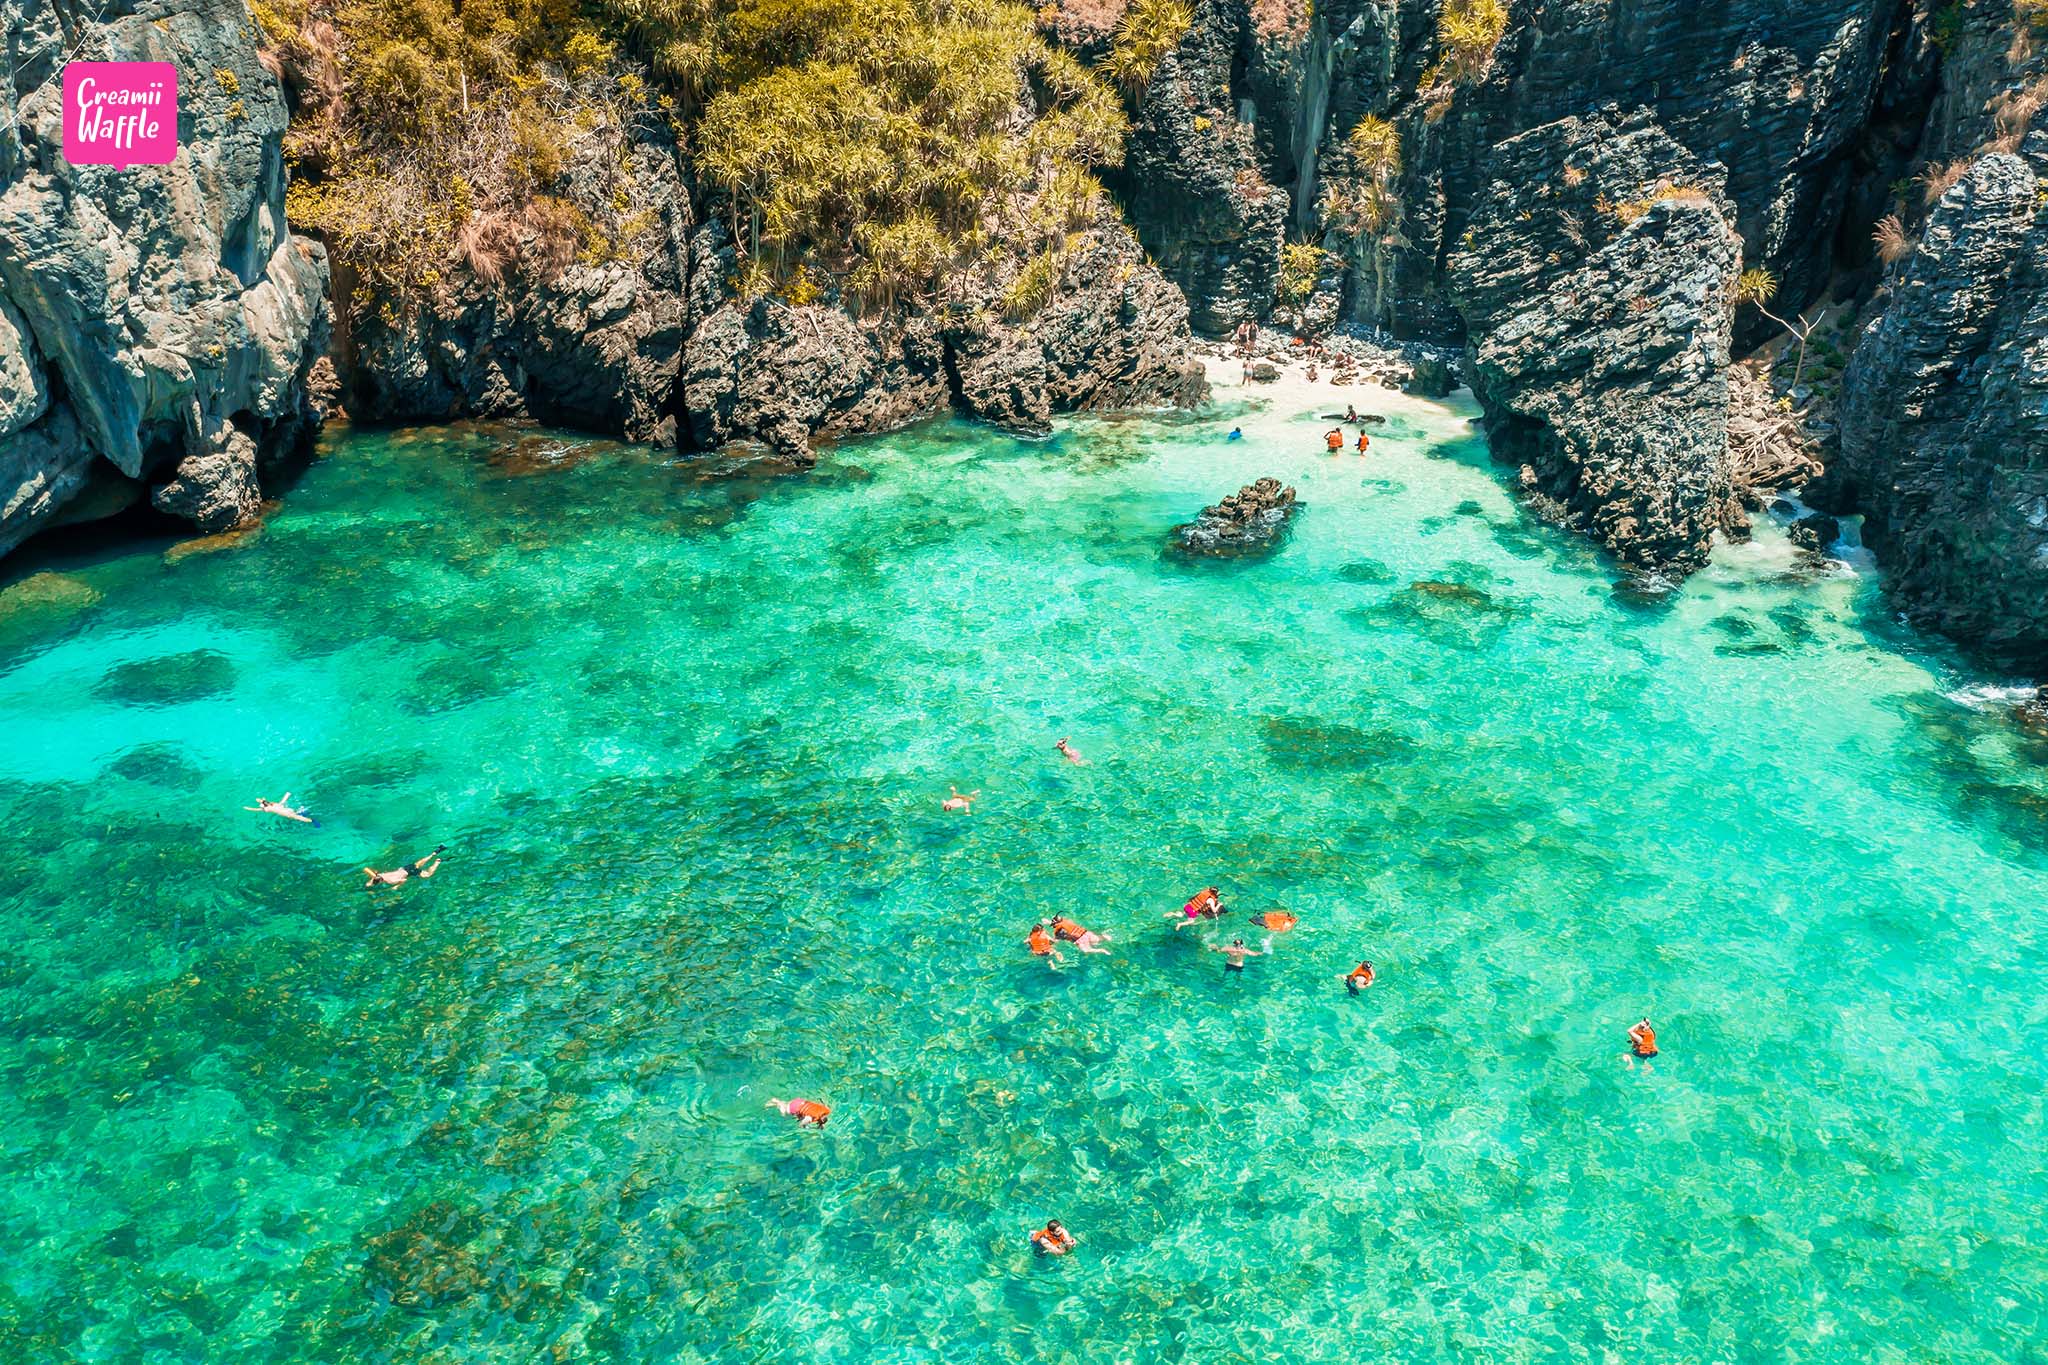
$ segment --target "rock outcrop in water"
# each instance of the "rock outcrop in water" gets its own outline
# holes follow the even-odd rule
[[[288,115],[277,81],[259,62],[241,0],[115,0],[88,17],[38,0],[0,0],[5,111],[0,111],[0,553],[49,524],[109,514],[144,498],[208,531],[226,530],[256,514],[265,473],[293,453],[322,417],[310,396],[329,330],[327,258],[321,245],[286,231],[281,141]],[[63,158],[62,70],[67,59],[169,61],[179,68],[181,149],[171,166],[75,166]]]
[[[1492,163],[1501,177],[1448,261],[1448,295],[1467,326],[1468,374],[1485,411],[1494,458],[1520,467],[1522,484],[1536,503],[1602,543],[1626,564],[1644,569],[1693,568],[1704,562],[1713,536],[1731,517],[1732,487],[1727,452],[1729,329],[1740,251],[1719,167],[1698,163],[1644,112],[1611,112],[1534,129],[1494,148]]]
[[[1200,555],[1239,556],[1260,554],[1275,548],[1298,505],[1295,489],[1271,477],[1263,477],[1202,511],[1195,521],[1174,529],[1176,547],[1186,553]]]

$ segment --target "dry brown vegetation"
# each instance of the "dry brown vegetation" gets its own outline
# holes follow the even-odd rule
[[[1930,164],[1918,178],[1924,189],[1925,202],[1930,205],[1936,202],[1960,181],[1968,169],[1971,159],[1964,157],[1939,165]]]
[[[1902,221],[1897,214],[1886,214],[1874,227],[1872,237],[1875,253],[1885,265],[1893,265],[1906,258],[1912,252],[1913,244],[1906,234]]]

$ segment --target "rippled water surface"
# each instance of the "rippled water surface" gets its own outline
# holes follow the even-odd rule
[[[1324,457],[1313,416],[1226,408],[1185,423],[1083,421],[1036,445],[953,424],[839,448],[808,478],[501,430],[340,435],[258,536],[50,562],[0,591],[0,905],[0,1358],[41,1362],[987,1361],[2026,1362],[2048,1359],[2044,1074],[2048,778],[2041,747],[1948,694],[1977,682],[1892,623],[1866,579],[1803,577],[1768,533],[1660,605],[1620,596],[1591,551],[1520,516],[1458,413],[1394,398],[1370,459]],[[1168,527],[1261,473],[1296,482],[1307,505],[1286,548],[1262,563],[1184,565],[1160,553]],[[1240,975],[1161,918],[1209,881],[1242,909],[1288,906],[1302,921]],[[1113,952],[1049,973],[1022,945],[1032,921],[1059,910],[1111,935]],[[360,876],[445,842],[435,879],[372,898]],[[763,1101],[801,1094],[835,1106],[824,1133],[797,1132]],[[1082,1239],[1066,1260],[1035,1260],[1023,1234],[1052,1214]],[[292,826],[239,808],[289,789],[322,823]],[[1631,1066],[1622,1030],[1649,1012],[1666,1052]],[[1365,956],[1382,980],[1354,999],[1336,977]],[[971,817],[939,810],[949,785],[982,793]]]

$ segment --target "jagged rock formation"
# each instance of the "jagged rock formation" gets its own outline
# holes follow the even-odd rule
[[[1499,174],[1493,149],[1524,132],[1613,103],[1645,107],[1674,140],[1701,161],[1721,162],[1747,258],[1776,272],[1789,307],[1806,302],[1824,285],[1857,155],[1885,69],[1902,0],[1634,0],[1520,0],[1482,79],[1425,93],[1421,86],[1438,56],[1437,21],[1447,1],[1324,0],[1297,26],[1259,27],[1248,0],[1199,0],[1191,33],[1156,77],[1141,106],[1119,189],[1148,248],[1189,295],[1197,327],[1216,334],[1270,306],[1282,229],[1344,251],[1350,264],[1347,315],[1430,340],[1457,342],[1462,327],[1439,290],[1447,259]],[[1400,212],[1383,233],[1352,233],[1325,212],[1324,193],[1357,180],[1345,137],[1367,112],[1388,116],[1401,133]]]
[[[308,399],[311,371],[325,349],[328,325],[326,256],[320,245],[286,232],[280,142],[287,114],[277,82],[259,63],[240,0],[112,0],[82,42],[47,0],[0,0],[0,57],[9,73],[0,120],[0,553],[64,518],[104,515],[145,497],[208,531],[225,530],[256,514],[264,468],[289,455],[320,418]],[[67,59],[169,61],[179,67],[181,147],[169,166],[76,166],[62,158],[62,67]]]
[[[1008,277],[954,281],[953,297],[928,310],[890,310],[866,322],[828,303],[792,306],[770,296],[732,297],[735,262],[720,225],[682,231],[687,205],[671,155],[647,157],[642,192],[673,207],[659,244],[638,264],[571,265],[548,280],[518,274],[490,287],[468,275],[417,302],[396,326],[372,318],[355,333],[352,370],[357,413],[376,417],[529,416],[697,450],[754,439],[801,463],[810,460],[814,441],[896,428],[952,408],[1018,432],[1043,433],[1055,412],[1199,401],[1207,391],[1199,363],[1189,358],[1186,302],[1144,258],[1127,227],[1107,220],[1071,248],[1056,287],[1028,321],[1005,322],[1000,298]]]
[[[1865,513],[1863,538],[1885,564],[1893,591],[1914,618],[2027,667],[2048,668],[2048,191],[2048,132],[2029,134],[2021,153],[1986,154],[1942,197],[1884,309],[1859,342],[1844,378],[1839,444],[1818,497]]]
[[[1298,505],[1295,489],[1271,477],[1262,477],[1202,511],[1194,522],[1174,528],[1175,546],[1184,553],[1215,556],[1241,556],[1265,553],[1275,547]]]
[[[1289,195],[1262,175],[1253,126],[1241,120],[1235,73],[1258,44],[1243,0],[1199,0],[1194,25],[1176,53],[1161,64],[1138,106],[1123,168],[1107,178],[1123,200],[1149,252],[1186,297],[1194,326],[1210,336],[1227,332],[1243,322],[1264,317],[1274,301],[1281,252],[1289,219]]]
[[[687,289],[692,212],[673,143],[657,125],[636,128],[616,182],[642,231],[616,259],[589,262],[551,240],[546,222],[491,218],[467,228],[468,267],[424,297],[392,301],[388,310],[368,310],[345,332],[343,351],[351,381],[347,404],[355,417],[380,420],[442,420],[458,416],[523,417],[669,445],[677,440],[676,383],[683,341],[692,320]],[[611,191],[590,183],[594,168],[618,162],[571,145],[569,198],[587,200]]]
[[[828,299],[794,306],[770,295],[737,296],[741,268],[722,220],[694,224],[689,176],[665,128],[636,127],[624,170],[603,184],[587,183],[589,166],[613,167],[619,160],[572,146],[562,200],[590,207],[624,195],[624,217],[651,224],[626,252],[596,263],[549,242],[545,223],[503,219],[473,227],[465,239],[465,258],[439,284],[362,311],[343,344],[351,414],[381,420],[440,420],[459,416],[528,417],[691,450],[756,439],[799,463],[810,460],[814,440],[890,429],[952,408],[1021,433],[1045,433],[1055,412],[1199,400],[1207,392],[1199,364],[1189,357],[1187,305],[1113,215],[1068,243],[1058,278],[1026,321],[1005,319],[1003,296],[1017,269],[949,278],[937,305],[875,309],[866,319]],[[617,133],[600,126],[582,135],[594,141]]]
[[[1720,168],[1698,162],[1641,111],[1626,116],[1611,110],[1595,117],[1567,119],[1513,138],[1492,150],[1500,177],[1447,265],[1448,294],[1468,329],[1468,376],[1485,410],[1494,458],[1521,467],[1523,485],[1536,505],[1595,538],[1632,568],[1689,569],[1704,563],[1714,533],[1734,515],[1727,439],[1729,327],[1740,252]]]

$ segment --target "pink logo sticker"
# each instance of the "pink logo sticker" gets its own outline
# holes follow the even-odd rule
[[[64,123],[63,154],[71,163],[109,165],[119,169],[135,164],[170,164],[176,155],[177,68],[168,62],[73,62],[66,65],[63,78]]]

